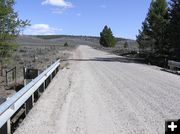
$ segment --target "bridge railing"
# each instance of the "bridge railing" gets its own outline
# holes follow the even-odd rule
[[[59,69],[60,64],[60,60],[58,60],[54,63],[37,77],[19,91],[14,95],[6,100],[3,104],[0,105],[0,133],[7,134],[11,134],[13,131],[12,125],[15,125],[15,123],[21,115],[22,116],[26,116],[26,115],[33,106],[36,101],[49,84],[54,76],[55,76]]]
[[[176,61],[169,60],[168,63],[168,65],[172,71],[174,68],[179,68],[180,70],[180,62],[176,62]]]

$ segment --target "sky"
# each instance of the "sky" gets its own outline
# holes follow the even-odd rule
[[[31,21],[31,26],[25,28],[22,34],[31,35],[56,35],[54,34],[63,35],[78,35],[95,36],[99,36],[100,33],[105,25],[109,26],[112,30],[114,36],[132,39],[135,39],[139,29],[140,29],[148,11],[150,4],[151,0],[15,0],[16,4],[15,5],[15,9],[18,13],[20,18],[24,20],[27,19]]]

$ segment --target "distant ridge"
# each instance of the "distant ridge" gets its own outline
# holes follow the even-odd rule
[[[36,35],[34,36],[39,38],[46,39],[50,39],[61,38],[65,37],[78,38],[89,38],[98,39],[101,37],[97,36],[89,36],[81,35],[83,36],[79,35]],[[127,40],[131,40],[133,39],[129,39],[118,37],[116,37],[117,41],[123,41]]]

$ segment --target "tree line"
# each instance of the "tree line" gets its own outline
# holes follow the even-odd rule
[[[136,40],[139,44],[140,56],[150,61],[153,59],[157,62],[161,62],[162,64],[157,63],[157,65],[163,66],[167,65],[167,61],[170,59],[173,60],[180,61],[180,0],[170,0],[169,4],[166,0],[152,0],[146,17],[142,24],[141,30],[139,30],[139,33]],[[116,41],[111,30],[108,26],[105,26],[103,30],[100,34],[100,44],[105,47],[114,47],[116,43]]]
[[[143,23],[142,22],[142,27],[139,31],[139,35],[137,37],[137,41],[139,44],[140,51],[141,53],[145,53],[149,55],[149,58],[153,57],[163,57],[169,59],[180,61],[180,0],[170,0],[169,4],[166,0],[152,0],[149,10],[145,19]]]

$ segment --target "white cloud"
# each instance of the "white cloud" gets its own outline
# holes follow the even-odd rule
[[[24,34],[31,35],[50,35],[57,34],[57,32],[62,31],[62,29],[51,27],[47,24],[35,24],[25,29]]]
[[[108,7],[105,5],[100,5],[100,7],[105,9],[106,8]]]
[[[73,4],[70,2],[68,2],[64,0],[46,0],[42,2],[42,5],[50,5],[62,7],[69,8],[73,7]]]

